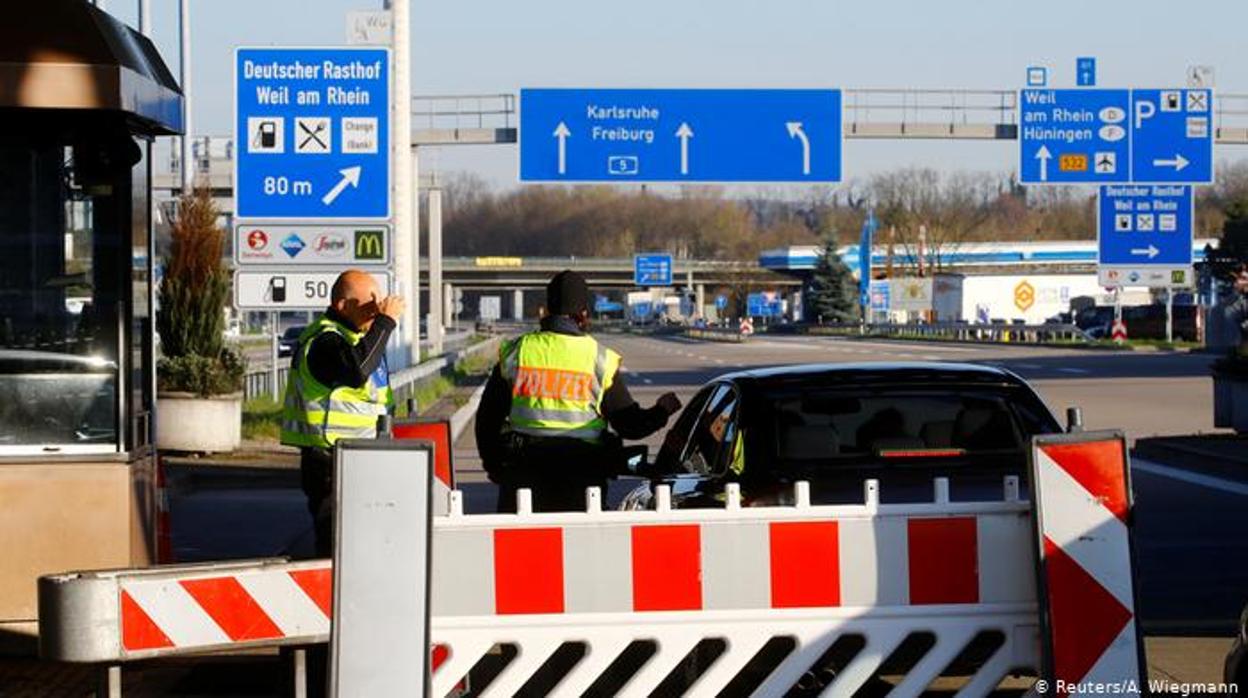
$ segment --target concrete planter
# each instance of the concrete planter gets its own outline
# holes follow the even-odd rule
[[[178,392],[160,392],[157,401],[157,447],[161,450],[169,450],[199,452],[228,452],[237,449],[241,443],[241,425],[243,396],[242,392],[205,398],[190,393]]]

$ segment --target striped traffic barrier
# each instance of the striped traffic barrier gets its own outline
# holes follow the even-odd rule
[[[1143,685],[1146,681],[1144,648],[1137,619],[1130,530],[1132,503],[1126,443],[1121,432],[1086,432],[1037,437],[1031,455],[1032,478],[1037,484],[1037,544],[1041,565],[1040,611],[1045,632],[1043,645],[1045,677],[1059,696],[1100,691],[1102,686]]]
[[[795,485],[794,506],[743,508],[736,486],[729,486],[724,509],[672,510],[667,488],[658,488],[656,511],[602,512],[599,492],[590,490],[585,513],[532,514],[525,491],[518,498],[518,514],[464,516],[459,492],[450,494],[449,515],[434,517],[431,601],[435,694],[444,696],[498,645],[516,645],[521,651],[488,685],[488,694],[509,695],[542,672],[546,659],[566,644],[585,644],[589,653],[559,680],[556,693],[575,695],[613,674],[612,664],[636,642],[655,642],[655,655],[617,690],[626,694],[652,692],[709,641],[723,641],[727,649],[685,688],[697,695],[712,695],[748,673],[770,641],[787,638],[792,647],[760,677],[759,695],[781,693],[818,670],[824,654],[841,637],[865,637],[867,645],[835,673],[834,693],[849,692],[871,680],[886,658],[916,633],[934,633],[936,641],[903,679],[907,689],[925,686],[986,633],[999,639],[992,652],[975,666],[966,695],[986,694],[1010,669],[1037,668],[1037,615],[1029,502],[1019,501],[1017,480],[1010,478],[1001,502],[951,502],[946,481],[937,480],[932,503],[881,505],[875,481],[866,482],[863,505],[812,506],[805,482]],[[107,664],[191,652],[324,642],[328,638],[332,576],[328,560],[302,562],[262,561],[55,575],[40,579],[42,652],[50,659]]]

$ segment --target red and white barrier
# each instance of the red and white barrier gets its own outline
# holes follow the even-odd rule
[[[723,510],[674,510],[665,487],[658,490],[656,511],[602,511],[597,491],[589,493],[586,513],[530,514],[525,491],[518,499],[520,514],[464,516],[459,492],[451,493],[448,516],[434,517],[431,600],[435,695],[445,695],[499,644],[514,644],[519,652],[485,688],[485,695],[512,695],[565,643],[584,643],[587,654],[558,680],[556,695],[578,695],[606,675],[613,662],[635,641],[655,642],[655,653],[620,689],[626,695],[650,693],[705,640],[723,640],[726,650],[689,686],[690,695],[713,695],[739,676],[769,639],[791,637],[794,644],[765,675],[755,695],[783,694],[804,676],[817,673],[825,651],[844,636],[861,635],[866,645],[836,672],[824,695],[848,695],[867,683],[896,648],[917,632],[936,637],[902,680],[896,695],[917,695],[984,632],[1003,639],[976,667],[960,695],[986,695],[1010,670],[1039,669],[1039,617],[1035,584],[1036,557],[1029,502],[1018,500],[1018,481],[1008,478],[1000,502],[950,502],[947,483],[938,479],[930,504],[881,505],[875,482],[867,482],[863,505],[812,506],[804,482],[795,487],[795,506],[742,508],[737,488],[730,485]],[[332,576],[328,560],[297,563],[255,562],[51,576],[40,580],[44,656],[67,661],[107,662],[213,649],[324,642],[329,633]]]
[[[396,439],[423,439],[433,443],[434,465],[432,489],[433,514],[438,515],[448,514],[450,492],[455,489],[454,473],[452,428],[449,420],[435,420],[413,419],[395,422],[392,427],[392,436]]]
[[[1098,691],[1097,686],[1115,686],[1128,679],[1142,686],[1144,677],[1143,648],[1136,619],[1130,536],[1131,497],[1125,441],[1120,433],[1099,432],[1037,438],[1032,454],[1033,481],[1037,483],[1036,512],[1041,564],[1041,609],[1045,627],[1045,669],[1058,695]],[[1093,686],[1083,691],[1069,689],[1074,686]]]

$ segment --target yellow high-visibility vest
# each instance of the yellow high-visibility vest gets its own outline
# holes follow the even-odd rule
[[[575,336],[545,331],[526,334],[500,347],[500,373],[513,389],[509,419],[511,431],[533,436],[574,438],[596,443],[606,428],[606,422],[601,413],[601,403],[604,393],[614,382],[621,360],[619,354],[601,345],[590,336]]]
[[[337,333],[353,346],[359,343],[365,335],[321,314],[300,336],[297,350],[292,356],[292,363],[286,388],[280,440],[286,445],[330,448],[339,438],[371,438],[375,436],[378,416],[386,415],[394,400],[384,360],[363,385],[355,387],[342,386],[332,389],[315,380],[307,365],[307,355],[315,337],[327,333]]]

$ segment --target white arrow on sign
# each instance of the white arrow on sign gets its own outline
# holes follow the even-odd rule
[[[1052,156],[1051,152],[1047,148],[1047,146],[1043,145],[1036,153],[1034,157],[1039,160],[1040,168],[1040,181],[1047,181],[1048,169],[1048,163]]]
[[[362,166],[354,166],[340,170],[342,178],[322,199],[323,204],[327,206],[332,204],[345,189],[349,185],[357,189],[362,171]]]
[[[1153,165],[1157,167],[1173,167],[1176,172],[1183,170],[1190,162],[1180,154],[1176,154],[1175,158],[1171,159],[1153,159]]]
[[[1150,244],[1147,248],[1132,248],[1130,252],[1134,256],[1147,256],[1151,259],[1156,257],[1161,251],[1153,245]]]
[[[571,133],[565,123],[561,121],[553,133],[553,136],[558,139],[558,174],[566,174],[566,139]]]
[[[803,126],[802,122],[787,122],[786,127],[791,138],[797,138],[801,141],[803,150],[803,175],[810,175],[810,144],[807,136],[803,130]]]
[[[680,171],[682,175],[688,175],[688,145],[689,139],[693,137],[694,133],[687,123],[682,122],[675,135],[681,140],[681,158]]]

